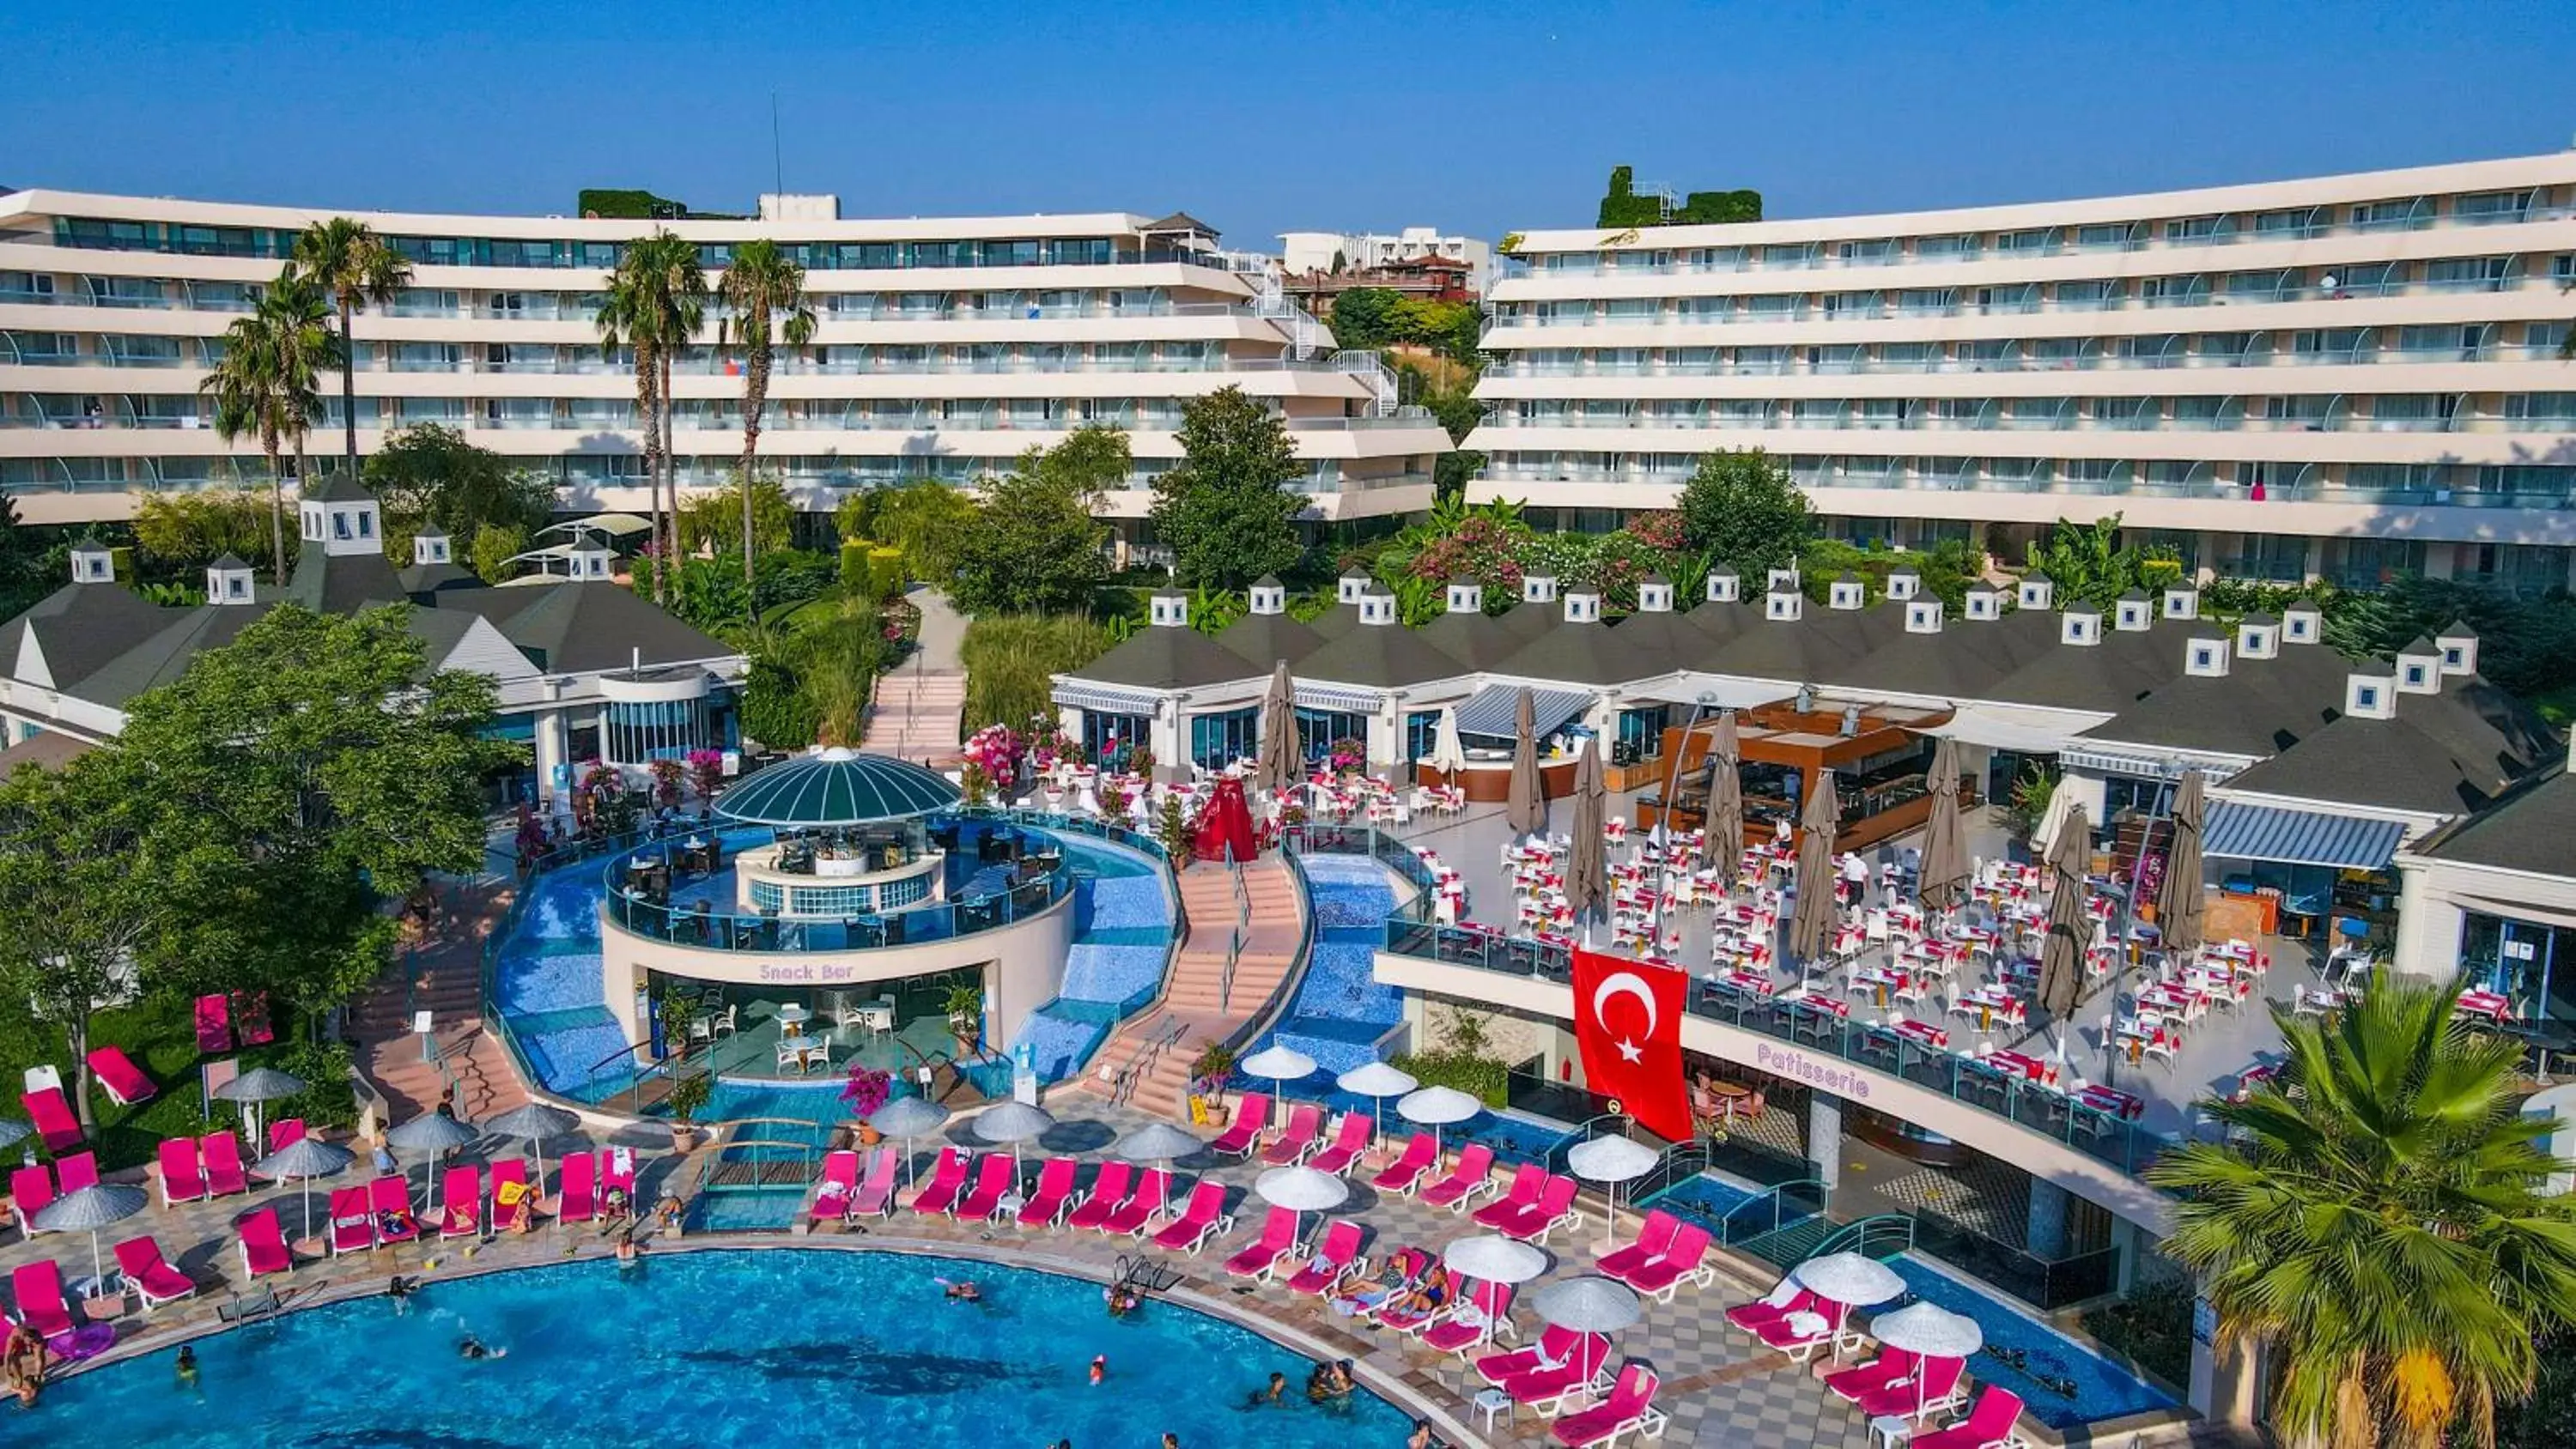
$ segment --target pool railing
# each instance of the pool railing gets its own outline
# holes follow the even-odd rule
[[[802,917],[715,910],[660,904],[628,892],[621,878],[638,858],[657,858],[668,865],[679,844],[667,837],[646,842],[609,863],[602,874],[603,917],[627,934],[711,950],[759,954],[878,949],[954,939],[1004,927],[1034,917],[1062,902],[1071,892],[1074,876],[1061,860],[1044,875],[1001,892],[844,917]]]
[[[1881,1024],[1847,1019],[1797,998],[1730,992],[1695,977],[1685,1001],[1689,1014],[1767,1036],[1895,1076],[2044,1134],[2135,1178],[2176,1140],[1962,1054],[1921,1047]],[[1429,872],[1409,846],[1368,826],[1311,826],[1287,832],[1289,848],[1317,853],[1366,854],[1392,866],[1422,889],[1385,920],[1383,946],[1386,952],[1520,977],[1570,984],[1572,947],[1434,922],[1430,917]]]

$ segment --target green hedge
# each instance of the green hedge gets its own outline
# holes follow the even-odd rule
[[[1397,1055],[1391,1064],[1426,1085],[1447,1086],[1474,1095],[1489,1108],[1501,1109],[1507,1103],[1507,1068],[1501,1061],[1442,1050]]]

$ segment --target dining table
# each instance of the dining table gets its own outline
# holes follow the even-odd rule
[[[1931,1050],[1947,1050],[1950,1038],[1947,1030],[1927,1021],[1908,1019],[1884,1028],[1891,1034],[1904,1040]]]
[[[2501,1025],[2513,1016],[2512,1003],[2508,997],[2500,993],[2484,990],[2469,990],[2461,993],[2455,1004],[2455,1014],[2464,1017],[2474,1017],[2492,1024]]]
[[[2125,1121],[2137,1121],[2142,1115],[2146,1105],[2143,1098],[2099,1083],[2085,1085],[2077,1095],[2077,1100],[2088,1107]]]
[[[2050,1060],[2011,1050],[1998,1050],[1979,1056],[1976,1060],[2004,1073],[2044,1086],[2056,1086],[2060,1076],[2060,1065]]]

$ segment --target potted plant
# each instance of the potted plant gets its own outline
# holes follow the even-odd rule
[[[1204,1041],[1190,1068],[1193,1092],[1203,1096],[1213,1096],[1220,1090],[1236,1065],[1237,1055],[1233,1048],[1222,1041]]]
[[[961,1055],[971,1054],[977,1049],[983,1022],[984,996],[980,985],[962,983],[949,987],[944,997],[942,1010],[959,1045]]]
[[[712,1095],[712,1077],[708,1073],[676,1079],[666,1100],[671,1116],[674,1150],[683,1153],[693,1150],[699,1138],[694,1116],[706,1107]]]
[[[858,1122],[857,1139],[862,1147],[874,1146],[881,1141],[881,1134],[866,1121],[890,1099],[893,1079],[890,1072],[853,1062],[850,1068],[839,1098]]]
[[[675,1060],[686,1055],[690,1022],[696,1009],[689,1000],[674,992],[663,994],[656,1003],[656,1014],[661,1031],[664,1060]]]

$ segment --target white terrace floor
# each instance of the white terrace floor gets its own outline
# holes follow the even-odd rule
[[[2093,982],[2076,1015],[2077,1029],[2065,1052],[2074,1074],[2085,1081],[2111,1084],[2146,1099],[2141,1126],[2162,1135],[2189,1136],[2200,1126],[2199,1099],[2232,1090],[2239,1074],[2252,1065],[2280,1060],[2281,1038],[2265,1004],[2292,1002],[2295,987],[2317,985],[2316,959],[2304,942],[2271,936],[2258,943],[2275,962],[2254,999],[2232,1010],[2211,1009],[2186,1029],[2182,1046],[2170,1061],[2151,1059],[2136,1065],[2105,1039],[2104,1018],[2129,1013],[2135,971],[2125,983]],[[1475,806],[1459,816],[1421,816],[1393,833],[1410,844],[1436,852],[1442,863],[1460,872],[1468,887],[1466,919],[1510,930],[1515,898],[1501,852],[1512,835],[1498,806]],[[1708,911],[1683,907],[1676,915],[1683,941],[1674,958],[1699,973],[1711,958]],[[1996,1046],[2045,1056],[2057,1042],[2053,1030],[2034,1012],[2026,1028],[1999,1028],[1987,1037]],[[1969,815],[1970,855],[1992,860],[2006,853],[2005,834],[1987,810]],[[1906,1012],[1952,1027],[1954,1046],[1969,1046],[1975,1038],[1964,1017],[1948,1018],[1933,998]],[[1919,835],[1900,837],[1864,854],[1875,877],[1881,860],[1909,845],[1920,846]],[[1571,826],[1570,804],[1552,801],[1549,831],[1561,835]],[[1877,1019],[1882,1013],[1863,993],[1854,997],[1854,1020]],[[1636,794],[1611,796],[1611,814],[1632,819]],[[1613,865],[1627,858],[1644,837],[1632,831],[1629,845],[1609,847]],[[1970,973],[1953,983],[1958,991],[1984,984]],[[1841,982],[1818,975],[1818,988],[1838,991]],[[1783,971],[1777,978],[1784,986],[1796,978]]]

